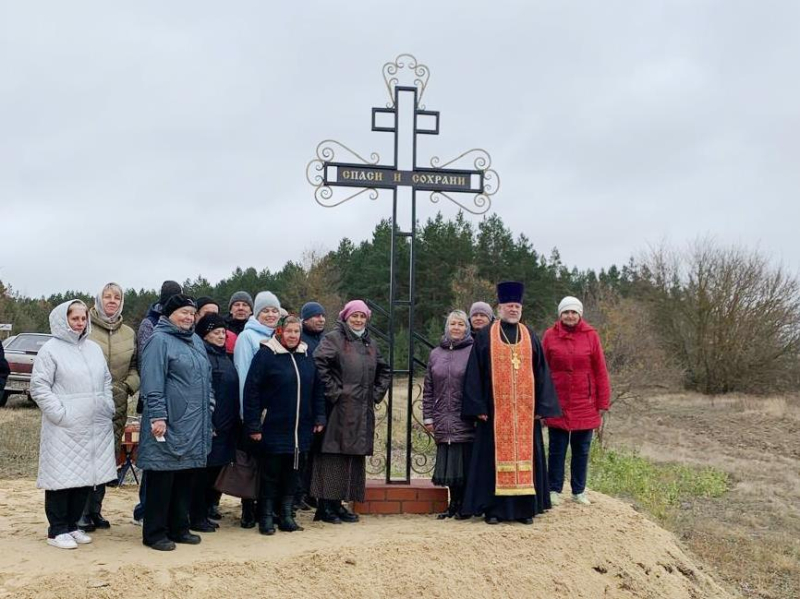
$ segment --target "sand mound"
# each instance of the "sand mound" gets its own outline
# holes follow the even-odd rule
[[[615,598],[691,599],[731,597],[689,558],[673,537],[622,502],[590,492],[594,505],[586,509],[569,503],[536,520],[533,526],[513,525],[487,526],[481,522],[436,521],[429,517],[365,517],[359,524],[335,526],[313,523],[308,513],[300,517],[306,531],[263,538],[254,530],[241,530],[235,521],[236,504],[232,501],[223,504],[225,519],[219,532],[205,536],[198,547],[181,546],[166,555],[141,546],[141,529],[128,522],[136,491],[130,488],[108,491],[105,512],[114,525],[110,531],[94,532],[94,543],[69,552],[49,547],[44,542],[46,527],[43,511],[43,494],[29,481],[1,481],[0,488],[0,597],[29,598],[119,598],[138,597],[167,598],[305,597],[356,598],[402,597]]]

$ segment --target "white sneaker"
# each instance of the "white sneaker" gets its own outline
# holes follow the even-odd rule
[[[591,505],[591,503],[585,493],[582,493],[578,494],[574,494],[573,496],[573,500],[577,503],[581,504],[582,505]]]
[[[550,494],[550,498],[551,504],[552,506],[556,506],[560,505],[561,501],[561,493],[553,491],[551,491]]]
[[[82,530],[78,529],[69,533],[72,538],[78,544],[88,544],[92,542],[92,538]]]
[[[48,538],[47,543],[52,546],[62,549],[76,549],[78,545],[75,539],[68,533],[58,534],[55,538]]]

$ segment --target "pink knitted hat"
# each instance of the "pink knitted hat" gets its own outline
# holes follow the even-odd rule
[[[371,319],[371,311],[365,302],[361,300],[352,300],[344,306],[343,310],[339,313],[339,317],[342,321],[346,321],[354,312],[362,312],[366,315],[367,319]]]

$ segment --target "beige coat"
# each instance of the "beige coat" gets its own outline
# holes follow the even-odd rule
[[[92,326],[89,338],[97,343],[101,348],[112,377],[112,389],[115,408],[115,413],[113,418],[114,428],[115,450],[119,453],[121,438],[127,418],[128,398],[133,395],[139,390],[140,380],[138,371],[136,347],[136,337],[132,328],[124,324],[121,319],[113,325],[107,323],[100,319],[95,308],[91,308],[90,315]]]

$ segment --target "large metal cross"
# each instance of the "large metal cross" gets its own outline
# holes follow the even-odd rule
[[[472,149],[445,163],[435,156],[430,159],[428,168],[418,165],[418,135],[439,135],[439,111],[428,111],[421,103],[429,78],[429,69],[410,55],[404,54],[383,66],[383,74],[390,100],[386,107],[372,108],[372,131],[392,133],[394,138],[393,158],[391,164],[382,164],[376,152],[367,159],[335,140],[325,140],[318,145],[315,158],[307,166],[306,177],[314,187],[316,201],[326,207],[334,207],[366,193],[375,201],[383,189],[392,194],[392,225],[389,302],[388,311],[372,303],[373,307],[388,318],[388,332],[374,331],[387,342],[389,349],[388,359],[393,374],[407,377],[407,396],[403,411],[395,407],[393,385],[388,394],[386,439],[381,439],[386,445],[385,463],[381,458],[371,460],[371,464],[384,471],[386,482],[410,483],[412,469],[419,474],[428,474],[430,460],[413,446],[412,430],[415,417],[414,380],[415,367],[425,367],[424,363],[414,357],[416,343],[430,344],[414,330],[415,284],[416,201],[418,192],[429,193],[432,203],[444,197],[472,214],[483,214],[490,208],[490,197],[499,189],[499,177],[491,167],[491,157],[484,150]],[[408,298],[398,298],[397,271],[397,249],[399,239],[408,239],[409,249]],[[397,367],[396,358],[397,311],[403,309],[408,314],[405,324],[408,335],[408,359],[404,367]],[[405,427],[404,468],[395,462],[396,453],[392,445],[394,416],[399,416]],[[398,224],[398,203],[410,196],[410,218],[408,230],[403,232]],[[410,75],[412,85],[400,85],[400,75]],[[337,154],[344,151],[349,160],[336,160]]]

